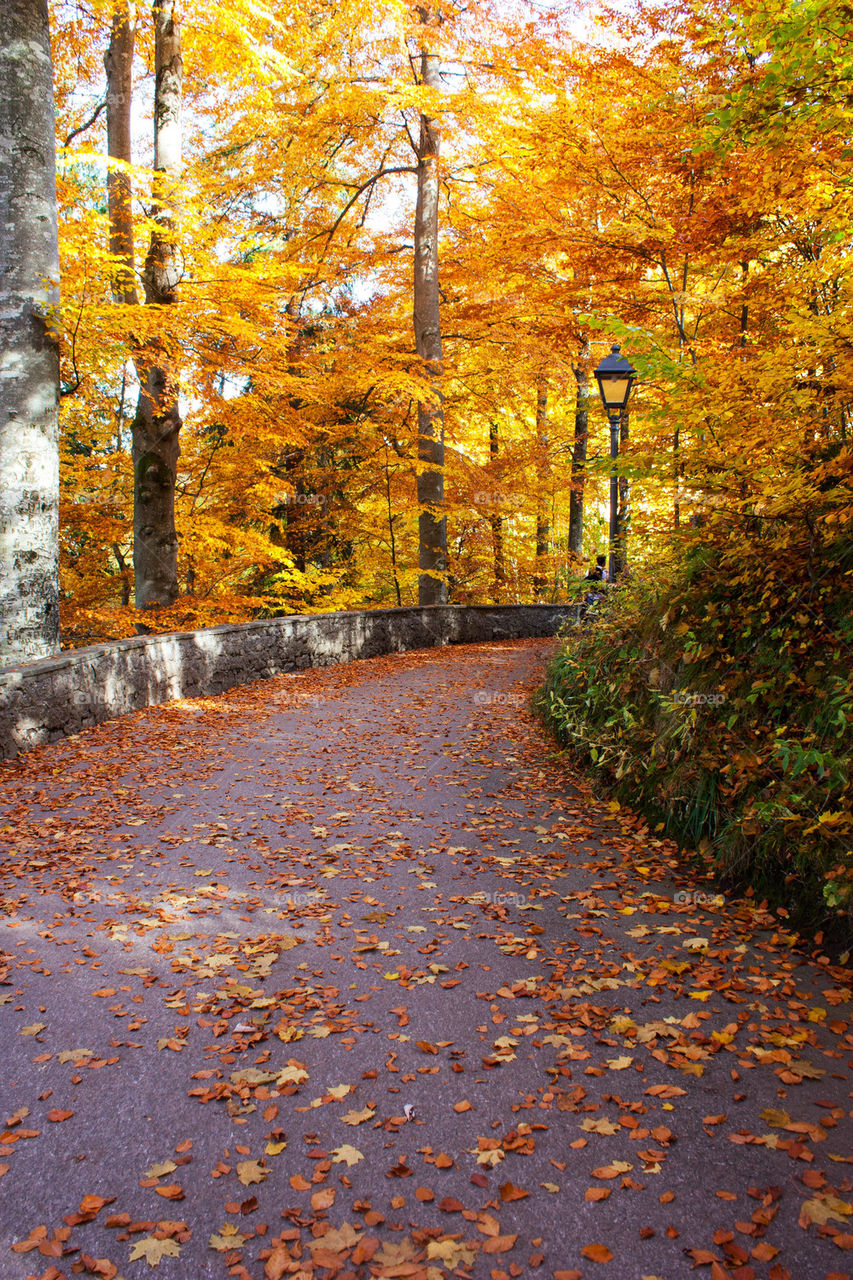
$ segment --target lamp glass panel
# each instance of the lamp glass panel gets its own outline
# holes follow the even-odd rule
[[[601,377],[602,394],[605,404],[609,406],[621,407],[627,396],[629,385],[629,377]]]

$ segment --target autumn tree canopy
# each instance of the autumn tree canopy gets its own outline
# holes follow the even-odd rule
[[[620,444],[620,524],[629,570],[652,575],[698,537],[738,538],[745,558],[757,527],[785,543],[796,522],[838,532],[849,516],[838,485],[846,473],[853,384],[850,342],[850,51],[844,5],[827,0],[797,6],[699,0],[613,12],[497,3],[367,6],[359,0],[286,7],[243,1],[132,4],[127,0],[53,0],[50,14],[54,68],[61,266],[61,579],[64,643],[279,613],[392,604],[569,598],[592,554],[607,550],[607,423],[590,393],[592,369],[616,339],[641,373]]]

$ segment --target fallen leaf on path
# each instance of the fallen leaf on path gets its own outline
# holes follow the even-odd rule
[[[171,1200],[182,1200],[185,1196],[184,1188],[177,1184],[169,1184],[155,1188],[156,1193],[162,1197]]]
[[[151,1267],[158,1267],[163,1257],[178,1257],[180,1253],[180,1245],[172,1239],[159,1239],[153,1236],[147,1236],[136,1242],[131,1251],[129,1261],[135,1261],[143,1258]]]
[[[238,1163],[236,1167],[237,1175],[239,1180],[245,1187],[255,1183],[261,1183],[268,1176],[270,1169],[262,1165],[256,1160],[247,1160]]]
[[[333,1162],[345,1162],[349,1168],[363,1159],[363,1153],[350,1144],[345,1144],[334,1149],[332,1154]]]
[[[614,1256],[608,1247],[602,1244],[594,1244],[585,1246],[580,1249],[581,1254],[591,1260],[600,1263],[605,1263],[610,1261]]]
[[[363,1110],[359,1111],[352,1110],[340,1117],[343,1123],[352,1126],[358,1125],[372,1118],[376,1114],[375,1109],[366,1106]]]

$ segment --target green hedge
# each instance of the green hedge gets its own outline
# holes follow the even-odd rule
[[[776,907],[787,908],[796,926],[814,930],[828,923],[849,938],[853,930],[853,799],[849,779],[853,726],[853,594],[850,589],[853,545],[841,538],[822,547],[816,560],[813,543],[790,536],[764,542],[745,564],[716,529],[714,540],[692,546],[678,569],[668,568],[658,581],[629,584],[612,593],[594,625],[573,629],[551,666],[537,704],[572,759],[626,803],[647,813],[663,831],[709,857],[723,884],[751,887]]]

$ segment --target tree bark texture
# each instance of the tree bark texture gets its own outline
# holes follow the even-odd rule
[[[116,0],[111,26],[110,41],[104,60],[107,79],[107,129],[109,158],[120,166],[129,166],[131,162],[131,114],[132,72],[135,38],[135,21],[133,7],[129,0]],[[110,230],[110,251],[115,259],[113,278],[113,293],[115,301],[135,305],[138,301],[135,274],[133,223],[132,218],[132,187],[129,168],[110,166],[107,178],[108,206]]]
[[[494,579],[493,593],[496,599],[500,597],[504,590],[506,582],[506,576],[504,550],[504,540],[503,515],[493,511],[490,515],[493,545]],[[489,426],[489,437],[490,459],[495,464],[499,451],[499,434],[497,422],[491,422]]]
[[[571,462],[571,481],[568,544],[568,549],[572,558],[581,563],[583,556],[584,499],[588,438],[588,374],[585,367],[578,365],[575,369],[577,384],[574,433]]]
[[[418,455],[417,496],[419,511],[419,605],[446,604],[447,537],[444,498],[444,419],[442,389],[442,353],[438,264],[438,229],[440,133],[436,119],[422,112],[417,155],[417,195],[414,242],[414,282],[413,301],[415,345],[428,382],[428,396],[418,404]],[[429,89],[438,90],[440,86],[439,57],[422,47],[419,82]],[[434,9],[422,8],[418,10],[424,30],[424,46],[428,33],[427,28],[438,24],[440,17]]]
[[[174,502],[181,423],[175,362],[166,342],[153,340],[134,355],[141,386],[133,428],[134,502],[134,560],[135,602],[138,609],[172,604],[178,595],[177,564],[178,541],[175,526]],[[175,303],[180,274],[174,235],[174,213],[177,206],[181,164],[181,124],[182,64],[180,27],[173,0],[155,0],[155,93],[154,114],[155,222],[144,270],[146,304],[164,307]]]
[[[49,656],[59,650],[58,519],[59,481],[58,448],[59,360],[57,326],[59,268],[57,230],[53,91],[47,0],[2,0],[0,7],[0,665]]]
[[[547,565],[550,552],[550,523],[549,519],[550,487],[548,400],[548,389],[547,378],[543,372],[539,380],[537,389],[536,426],[537,439],[536,468],[537,473],[535,560],[533,585],[536,598],[541,598],[547,587]]]

